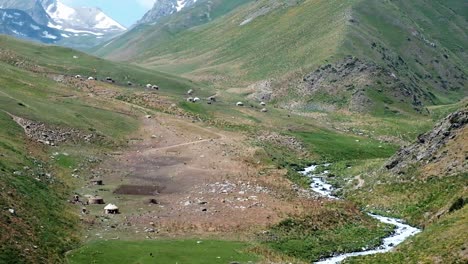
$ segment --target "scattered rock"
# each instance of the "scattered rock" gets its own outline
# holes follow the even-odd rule
[[[295,138],[290,136],[281,135],[275,132],[263,132],[263,133],[258,136],[257,135],[257,140],[272,143],[289,148],[289,149],[294,150],[298,152],[304,152],[305,148],[301,142]]]
[[[419,135],[415,143],[409,146],[401,148],[385,165],[385,168],[396,174],[404,174],[409,169],[417,164],[424,166],[436,166],[439,172],[443,174],[460,172],[468,170],[468,165],[465,159],[459,155],[455,155],[453,147],[445,149],[446,145],[460,137],[460,142],[456,146],[466,153],[467,149],[466,141],[461,136],[466,133],[468,121],[468,109],[464,109],[449,115],[441,121],[430,131],[424,134]],[[444,165],[437,162],[445,160]]]
[[[50,127],[43,123],[29,120],[16,116],[10,115],[14,120],[17,123],[23,128],[27,136],[40,143],[52,146],[55,146],[59,143],[67,142],[68,141],[75,142],[79,141],[92,142],[103,140],[104,138],[103,136],[96,133],[91,133],[83,132],[79,130],[71,128],[57,127]]]

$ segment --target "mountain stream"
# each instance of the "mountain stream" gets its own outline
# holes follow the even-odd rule
[[[402,220],[375,214],[367,213],[371,217],[376,219],[383,223],[394,225],[395,229],[391,235],[383,239],[383,243],[379,247],[372,249],[363,249],[362,251],[346,253],[323,259],[314,263],[323,264],[334,264],[339,263],[348,257],[369,255],[388,252],[403,242],[408,238],[420,232],[420,229],[405,224]],[[318,166],[319,165],[312,165],[306,168],[300,173],[309,178],[313,181],[310,186],[313,191],[321,195],[330,199],[339,199],[338,197],[331,195],[334,189],[332,185],[327,183],[323,178],[328,172],[328,170],[320,174],[314,174]]]

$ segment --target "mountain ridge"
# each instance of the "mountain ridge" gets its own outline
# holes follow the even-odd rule
[[[55,29],[44,26],[39,24],[32,19],[26,12],[16,9],[0,9],[0,33],[14,36],[18,38],[33,40],[38,40],[41,42],[51,44],[55,43],[62,38],[61,32]]]
[[[407,113],[428,113],[424,108],[428,105],[453,102],[467,95],[467,68],[464,62],[467,53],[461,48],[466,40],[466,33],[455,34],[468,25],[462,14],[451,11],[456,5],[456,1],[435,1],[430,5],[424,5],[424,1],[406,2],[402,1],[380,2],[357,0],[347,2],[333,1],[323,2],[311,0],[297,1],[245,1],[245,5],[236,6],[217,19],[201,21],[198,15],[188,24],[184,12],[174,14],[157,24],[138,27],[96,50],[96,54],[115,60],[129,61],[167,72],[179,73],[195,80],[211,83],[215,89],[223,87],[245,87],[245,93],[258,90],[255,83],[271,82],[271,100],[278,105],[296,111],[321,110],[354,110],[350,97],[355,94],[362,98],[361,102],[374,102],[357,108],[383,115],[395,115]],[[317,90],[307,92],[303,78],[321,67],[337,65],[349,56],[380,65],[396,80],[388,79],[388,84],[371,75],[356,76],[364,81],[359,86],[345,87],[350,84],[329,76]],[[189,10],[194,15],[201,2]],[[438,24],[439,17],[453,17],[449,20],[441,20]],[[394,90],[397,79],[401,88]],[[330,86],[336,87],[337,94],[330,90]],[[223,5],[228,1],[211,1]],[[375,19],[377,13],[382,19]]]

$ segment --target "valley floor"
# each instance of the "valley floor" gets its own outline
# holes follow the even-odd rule
[[[298,211],[299,201],[288,201],[278,198],[281,190],[291,189],[289,184],[282,176],[280,171],[272,169],[268,177],[259,175],[260,165],[249,155],[256,150],[245,143],[246,137],[237,133],[224,131],[185,119],[155,112],[150,118],[142,117],[142,126],[138,132],[130,137],[130,143],[128,147],[111,155],[95,168],[91,172],[103,175],[104,186],[89,185],[76,191],[83,197],[87,195],[98,195],[103,197],[106,202],[117,204],[121,211],[121,215],[103,216],[103,205],[91,205],[86,207],[91,213],[82,217],[85,222],[94,222],[89,231],[89,236],[93,241],[96,237],[109,239],[117,237],[131,239],[144,239],[150,237],[184,237],[199,236],[203,237],[232,235],[242,239],[252,235],[247,235],[277,222],[285,216]],[[104,222],[96,221],[96,219],[109,218]]]
[[[341,253],[376,247],[394,229],[368,216],[362,210],[405,219],[413,226],[424,227],[424,231],[388,254],[348,260],[389,263],[395,261],[417,263],[422,259],[462,262],[466,257],[466,206],[466,172],[443,177],[420,178],[412,172],[400,177],[382,171],[385,161],[395,153],[399,146],[408,144],[450,111],[466,107],[466,102],[431,109],[431,115],[423,116],[408,114],[381,116],[354,114],[346,111],[300,113],[272,106],[264,113],[256,100],[244,101],[246,107],[236,107],[241,94],[196,87],[196,95],[205,98],[217,92],[217,102],[187,103],[186,91],[196,84],[164,74],[155,75],[149,70],[101,61],[83,54],[74,59],[75,51],[65,50],[51,54],[34,46],[21,46],[24,57],[0,50],[0,123],[0,206],[5,209],[0,212],[0,263],[58,263],[67,261],[71,263],[155,263],[307,263]],[[297,172],[312,164],[330,163],[330,167],[318,166],[318,173],[328,170],[328,180],[336,189],[335,195],[346,199],[326,199],[309,190],[310,180]],[[89,66],[102,63],[100,81],[71,77],[78,73],[90,75]],[[153,78],[161,79],[159,91],[144,89],[144,85]],[[109,202],[119,207],[120,214],[105,214],[104,208]],[[114,84],[104,80],[107,75],[123,77]],[[445,239],[441,248],[437,241],[450,233],[454,240]],[[96,197],[103,198],[103,204],[89,204]],[[26,59],[32,52],[38,61],[30,62]],[[65,66],[49,65],[59,59]],[[94,185],[93,180],[101,179],[104,185]],[[4,45],[16,46],[14,41],[7,40]],[[411,245],[426,245],[425,250]],[[29,120],[25,126],[19,119]],[[130,79],[134,86],[126,85]]]

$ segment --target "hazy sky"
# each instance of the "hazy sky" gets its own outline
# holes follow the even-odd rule
[[[81,6],[98,7],[104,11],[108,15],[123,25],[127,27],[131,26],[135,22],[143,16],[154,4],[155,0],[60,0],[64,3],[71,6]]]

